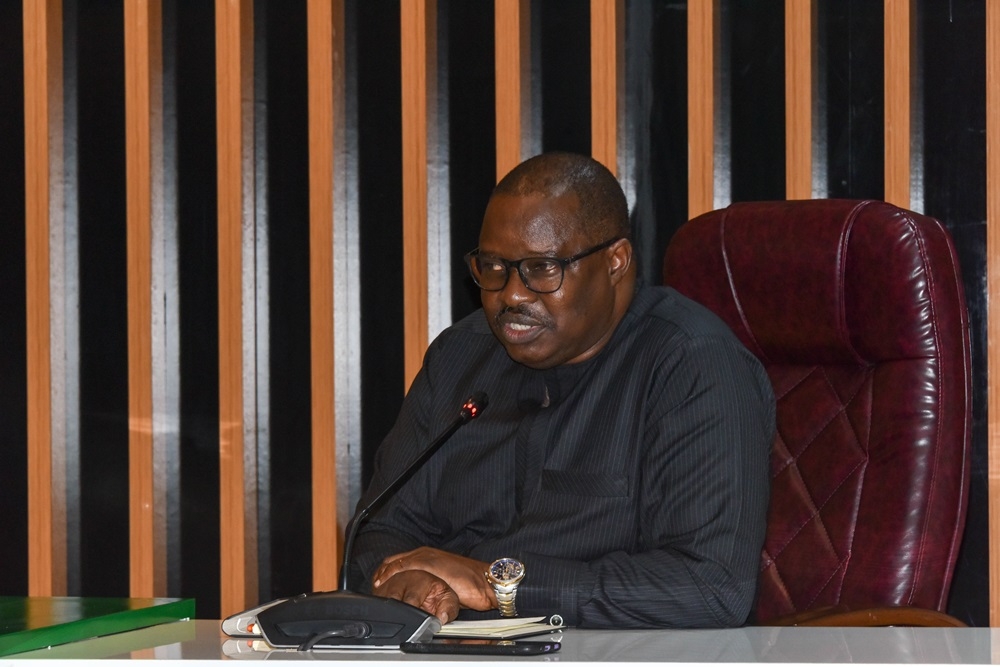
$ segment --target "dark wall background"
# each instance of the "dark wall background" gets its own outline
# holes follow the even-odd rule
[[[817,14],[818,72],[817,93],[823,96],[827,119],[825,136],[828,154],[826,186],[830,197],[881,199],[884,195],[883,175],[884,171],[884,81],[882,64],[884,47],[883,10],[879,4],[860,0],[846,0],[842,3],[822,2]]]
[[[404,382],[403,362],[402,201],[400,18],[398,2],[355,2],[349,12],[357,71],[354,91],[357,96],[357,118],[361,268],[360,285],[362,348],[361,404],[362,408],[362,477],[369,480],[375,448],[393,424],[385,416],[396,414],[402,401]],[[365,332],[380,332],[376,335],[365,335]]]
[[[80,0],[66,3],[64,34],[77,48],[66,50],[67,78],[76,77],[79,244],[80,520],[80,571],[81,595],[128,596],[128,578],[120,575],[128,570],[128,417],[126,241],[124,102],[124,30],[122,10],[111,3],[94,0]]]
[[[484,128],[495,127],[496,101],[494,90],[494,51],[493,2],[468,2],[464,0],[446,0],[438,4],[443,19],[439,24],[448,66],[447,105],[449,116],[449,187],[451,194],[451,244],[453,249],[451,265],[452,318],[456,321],[479,307],[479,291],[472,282],[463,259],[464,254],[478,245],[478,229],[490,191],[496,182],[496,146]]]
[[[127,594],[127,396],[125,282],[125,190],[122,12],[119,0],[65,0],[66,75],[77,116],[78,194],[80,265],[81,475],[76,593],[115,595]],[[258,297],[269,309],[266,403],[269,429],[260,452],[261,598],[301,593],[310,583],[308,175],[305,1],[255,0],[255,75],[257,218],[267,251],[268,281]],[[218,616],[218,400],[214,33],[214,8],[197,0],[164,0],[164,87],[174,133],[167,140],[174,154],[179,260],[181,436],[180,562],[172,564],[176,595],[197,597],[199,617]],[[988,534],[986,510],[985,1],[915,2],[915,105],[924,211],[944,221],[957,241],[971,315],[975,389],[973,478],[968,528],[955,581],[951,612],[974,625],[988,625]],[[346,1],[348,132],[356,143],[361,351],[361,439],[362,479],[369,477],[371,459],[403,397],[403,343],[399,0]],[[646,281],[658,282],[663,248],[687,216],[686,4],[664,0],[626,1],[627,171],[637,249]],[[23,72],[20,3],[0,3],[0,329],[0,498],[8,517],[0,547],[0,595],[26,593],[26,478],[23,121]],[[446,165],[450,191],[452,318],[458,319],[479,306],[460,256],[476,245],[483,208],[495,179],[493,68],[493,3],[438,0],[439,106],[448,112]],[[817,1],[817,95],[822,102],[825,182],[820,184],[833,197],[879,198],[883,195],[882,3],[859,0]],[[784,196],[783,0],[720,0],[719,57],[729,181],[732,200],[775,199]],[[543,149],[590,151],[588,3],[536,0],[532,3],[533,80]]]
[[[25,253],[24,104],[23,44],[21,2],[0,3],[0,407],[0,506],[6,510],[5,532],[9,537],[0,541],[0,584],[0,594],[25,594],[27,566],[27,508],[24,500],[27,495],[27,434],[26,357]]]
[[[272,0],[255,0],[256,85],[257,100],[255,120],[266,151],[256,154],[258,186],[258,220],[266,220],[267,256],[267,283],[258,297],[268,303],[270,325],[268,329],[269,362],[268,445],[259,453],[260,571],[260,597],[267,600],[277,597],[276,591],[309,590],[311,586],[311,486],[306,472],[310,470],[311,407],[310,372],[309,198],[307,185],[309,177],[307,69],[306,31],[307,19],[304,4]]]
[[[219,423],[217,213],[215,89],[214,7],[192,0],[167,0],[163,3],[165,88],[170,91],[174,107],[176,170],[177,228],[180,335],[180,535],[179,596],[196,598],[197,612],[204,617],[219,609],[220,536],[218,522],[211,519],[219,514],[219,462],[218,445]]]

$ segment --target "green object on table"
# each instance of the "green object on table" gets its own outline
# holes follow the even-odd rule
[[[195,611],[194,599],[170,598],[37,597],[0,597],[0,656],[8,655],[151,626],[169,622],[193,618]]]

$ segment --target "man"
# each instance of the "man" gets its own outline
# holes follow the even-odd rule
[[[568,625],[595,627],[733,626],[744,623],[753,603],[769,493],[769,456],[774,430],[774,398],[761,366],[716,316],[667,287],[637,287],[626,201],[616,178],[595,160],[557,152],[528,159],[500,181],[487,205],[478,248],[466,256],[484,307],[446,330],[431,344],[394,427],[378,451],[374,479],[363,504],[381,490],[455,417],[464,399],[479,389],[489,394],[489,407],[462,429],[359,531],[352,575],[355,585],[371,583],[373,594],[403,600],[450,622],[462,610],[498,610],[505,615],[560,614]]]

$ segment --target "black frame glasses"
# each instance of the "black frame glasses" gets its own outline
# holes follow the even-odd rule
[[[561,288],[565,275],[565,267],[612,245],[624,237],[617,236],[569,257],[562,258],[538,256],[522,258],[518,260],[509,260],[499,257],[488,257],[489,261],[495,265],[503,267],[503,271],[496,270],[491,273],[495,280],[485,280],[490,286],[484,285],[484,275],[478,247],[465,254],[464,259],[477,286],[486,291],[502,291],[509,281],[511,268],[516,269],[523,284],[530,290],[536,293],[545,294],[557,291]],[[541,287],[540,281],[551,281],[555,286],[547,285]],[[502,274],[503,278],[501,283],[495,282]],[[558,276],[554,273],[558,267]]]

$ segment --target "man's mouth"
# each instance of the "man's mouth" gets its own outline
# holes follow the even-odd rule
[[[506,343],[519,344],[530,342],[543,333],[545,326],[535,319],[524,314],[507,312],[497,317],[499,335]]]
[[[501,337],[504,342],[511,344],[524,344],[533,341],[544,331],[544,327],[538,324],[530,324],[519,322],[505,322],[501,324],[500,331]]]

